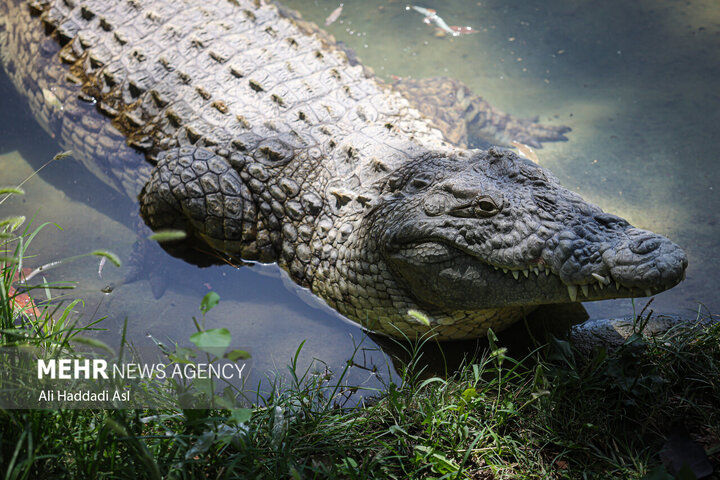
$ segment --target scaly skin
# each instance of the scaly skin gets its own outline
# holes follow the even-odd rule
[[[565,134],[571,129],[564,126],[556,126],[539,124],[536,119],[518,118],[498,110],[481,98],[473,94],[468,87],[458,80],[447,77],[436,77],[423,79],[401,78],[392,83],[394,89],[410,100],[411,105],[433,121],[433,124],[441,130],[446,140],[453,144],[464,147],[470,145],[481,147],[485,145],[498,145],[509,146],[515,141],[541,149],[541,142],[566,140]]]
[[[42,125],[109,185],[139,198],[143,217],[152,228],[181,228],[222,253],[264,262],[276,261],[299,284],[307,287],[344,315],[382,334],[415,336],[433,327],[441,339],[470,338],[507,326],[539,304],[654,294],[680,282],[687,262],[684,252],[664,237],[634,228],[563,188],[548,171],[501,149],[469,150],[445,143],[440,132],[396,91],[378,81],[368,69],[353,64],[328,35],[277,6],[242,0],[180,1],[109,1],[39,0],[30,6],[18,0],[0,0],[0,50],[6,70]],[[430,315],[430,327],[407,313],[414,308]]]

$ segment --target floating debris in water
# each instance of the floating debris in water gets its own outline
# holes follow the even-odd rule
[[[527,145],[514,140],[510,143],[517,148],[520,155],[521,156],[537,164],[540,163],[537,155],[531,147]]]
[[[99,262],[98,271],[99,278],[103,279],[102,278],[102,271],[107,260],[107,258],[108,257],[102,256]]]
[[[64,108],[62,104],[55,94],[50,90],[44,87],[42,90],[43,97],[46,103],[50,106],[59,111],[62,111]]]
[[[328,26],[335,22],[340,16],[342,12],[343,6],[342,2],[336,9],[332,11],[330,15],[326,18],[325,22],[325,26]]]
[[[447,33],[453,36],[458,36],[461,34],[459,32],[455,31],[438,15],[436,10],[426,8],[418,6],[412,6],[408,5],[405,10],[414,10],[420,13],[425,16],[424,23],[429,24],[434,23],[438,28]]]

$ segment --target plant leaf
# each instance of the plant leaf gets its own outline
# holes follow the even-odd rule
[[[212,446],[216,438],[215,433],[211,430],[207,430],[200,436],[192,447],[186,452],[185,457],[186,460],[192,460],[196,457],[206,453]]]
[[[66,158],[72,156],[73,154],[72,150],[66,150],[68,151],[63,151],[58,153],[55,155],[54,156],[52,160],[57,160]]]
[[[210,291],[203,298],[201,302],[200,310],[204,313],[206,313],[210,310],[217,305],[220,299],[219,295],[215,292]]]
[[[252,357],[251,356],[247,351],[237,349],[226,353],[224,357],[232,361],[236,361],[240,359],[245,360],[246,360]]]
[[[253,410],[248,408],[238,408],[230,410],[230,423],[234,423],[236,425],[240,425],[248,422],[251,418]]]
[[[116,255],[111,252],[104,250],[96,250],[92,252],[91,253],[91,254],[97,256],[104,257],[111,261],[116,267],[120,267],[121,263],[120,259]]]
[[[22,188],[18,187],[0,187],[0,195],[5,194],[12,194],[23,195],[26,193],[25,192]]]
[[[212,329],[198,332],[190,336],[190,341],[194,343],[199,349],[208,353],[221,357],[229,346],[231,342],[231,334],[227,328],[220,328],[218,329]]]
[[[71,338],[72,342],[102,349],[112,354],[115,353],[111,347],[105,343],[97,339],[81,336],[76,335]]]
[[[420,311],[414,309],[410,309],[407,313],[411,317],[418,322],[428,327],[430,327],[430,320],[427,315]]]
[[[11,232],[15,230],[21,226],[25,222],[26,218],[25,216],[14,216],[12,217],[7,217],[1,220],[0,221],[0,227],[6,227],[7,231]]]
[[[469,403],[475,398],[479,395],[477,391],[474,387],[470,387],[463,391],[461,395],[462,399],[467,403]]]

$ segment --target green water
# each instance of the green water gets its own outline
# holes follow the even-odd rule
[[[450,76],[460,79],[496,107],[511,113],[572,127],[568,142],[549,144],[537,152],[541,163],[553,171],[563,184],[602,208],[625,217],[637,226],[664,234],[686,249],[690,263],[684,283],[654,298],[653,309],[692,316],[701,304],[712,313],[720,311],[717,291],[720,254],[719,228],[720,198],[715,182],[720,168],[720,6],[714,1],[534,1],[485,0],[418,3],[423,7],[435,9],[448,25],[469,26],[480,33],[458,37],[436,38],[434,28],[423,23],[423,17],[399,1],[345,2],[342,17],[326,29],[356,50],[361,59],[382,76]],[[632,311],[632,301],[625,299],[584,304],[593,318],[626,315]],[[336,1],[295,1],[285,2],[304,13],[305,18],[320,23],[337,5]],[[636,305],[643,306],[647,300],[638,299]]]
[[[628,218],[635,225],[664,234],[685,248],[690,262],[686,282],[654,298],[654,310],[693,318],[700,304],[710,313],[720,310],[716,290],[720,260],[718,178],[720,142],[720,9],[714,1],[673,2],[669,1],[604,2],[572,1],[514,2],[496,0],[425,3],[452,25],[471,26],[478,34],[441,38],[401,1],[345,1],[343,14],[328,30],[352,48],[380,77],[445,75],[459,78],[496,107],[520,116],[539,116],[541,121],[571,126],[568,142],[549,144],[537,152],[542,164],[552,170],[566,186],[604,209]],[[339,371],[363,333],[309,298],[310,306],[272,265],[236,269],[229,266],[198,269],[168,257],[161,261],[171,277],[171,287],[160,302],[154,299],[145,281],[123,286],[106,295],[100,290],[121,280],[123,272],[106,265],[99,276],[97,260],[80,261],[48,271],[48,280],[78,280],[77,294],[85,299],[84,320],[107,314],[105,338],[116,338],[126,317],[133,342],[147,342],[146,335],[181,341],[194,332],[191,316],[199,314],[199,300],[210,289],[220,292],[221,303],[208,317],[209,326],[230,326],[236,347],[251,350],[254,382],[276,367],[284,368],[302,340],[306,340],[300,364],[308,365],[313,357],[322,358],[332,370]],[[36,222],[54,221],[64,229],[50,228],[34,242],[35,265],[99,248],[109,248],[127,259],[134,240],[130,215],[135,206],[100,183],[70,158],[50,165],[25,185],[28,195],[2,204],[0,214],[36,214]],[[0,85],[0,184],[17,184],[59,150],[56,144],[39,128],[2,73]],[[302,12],[305,18],[322,24],[337,2],[296,0],[285,3]],[[585,304],[592,318],[629,315],[633,308],[630,299]],[[384,356],[372,341],[365,340],[361,364],[384,364]],[[374,373],[356,367],[351,381],[375,386]]]

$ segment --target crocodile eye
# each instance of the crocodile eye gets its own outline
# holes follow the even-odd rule
[[[473,207],[475,212],[477,216],[482,217],[488,217],[492,216],[496,214],[500,211],[501,206],[492,198],[488,196],[481,196],[476,199],[473,203]]]

